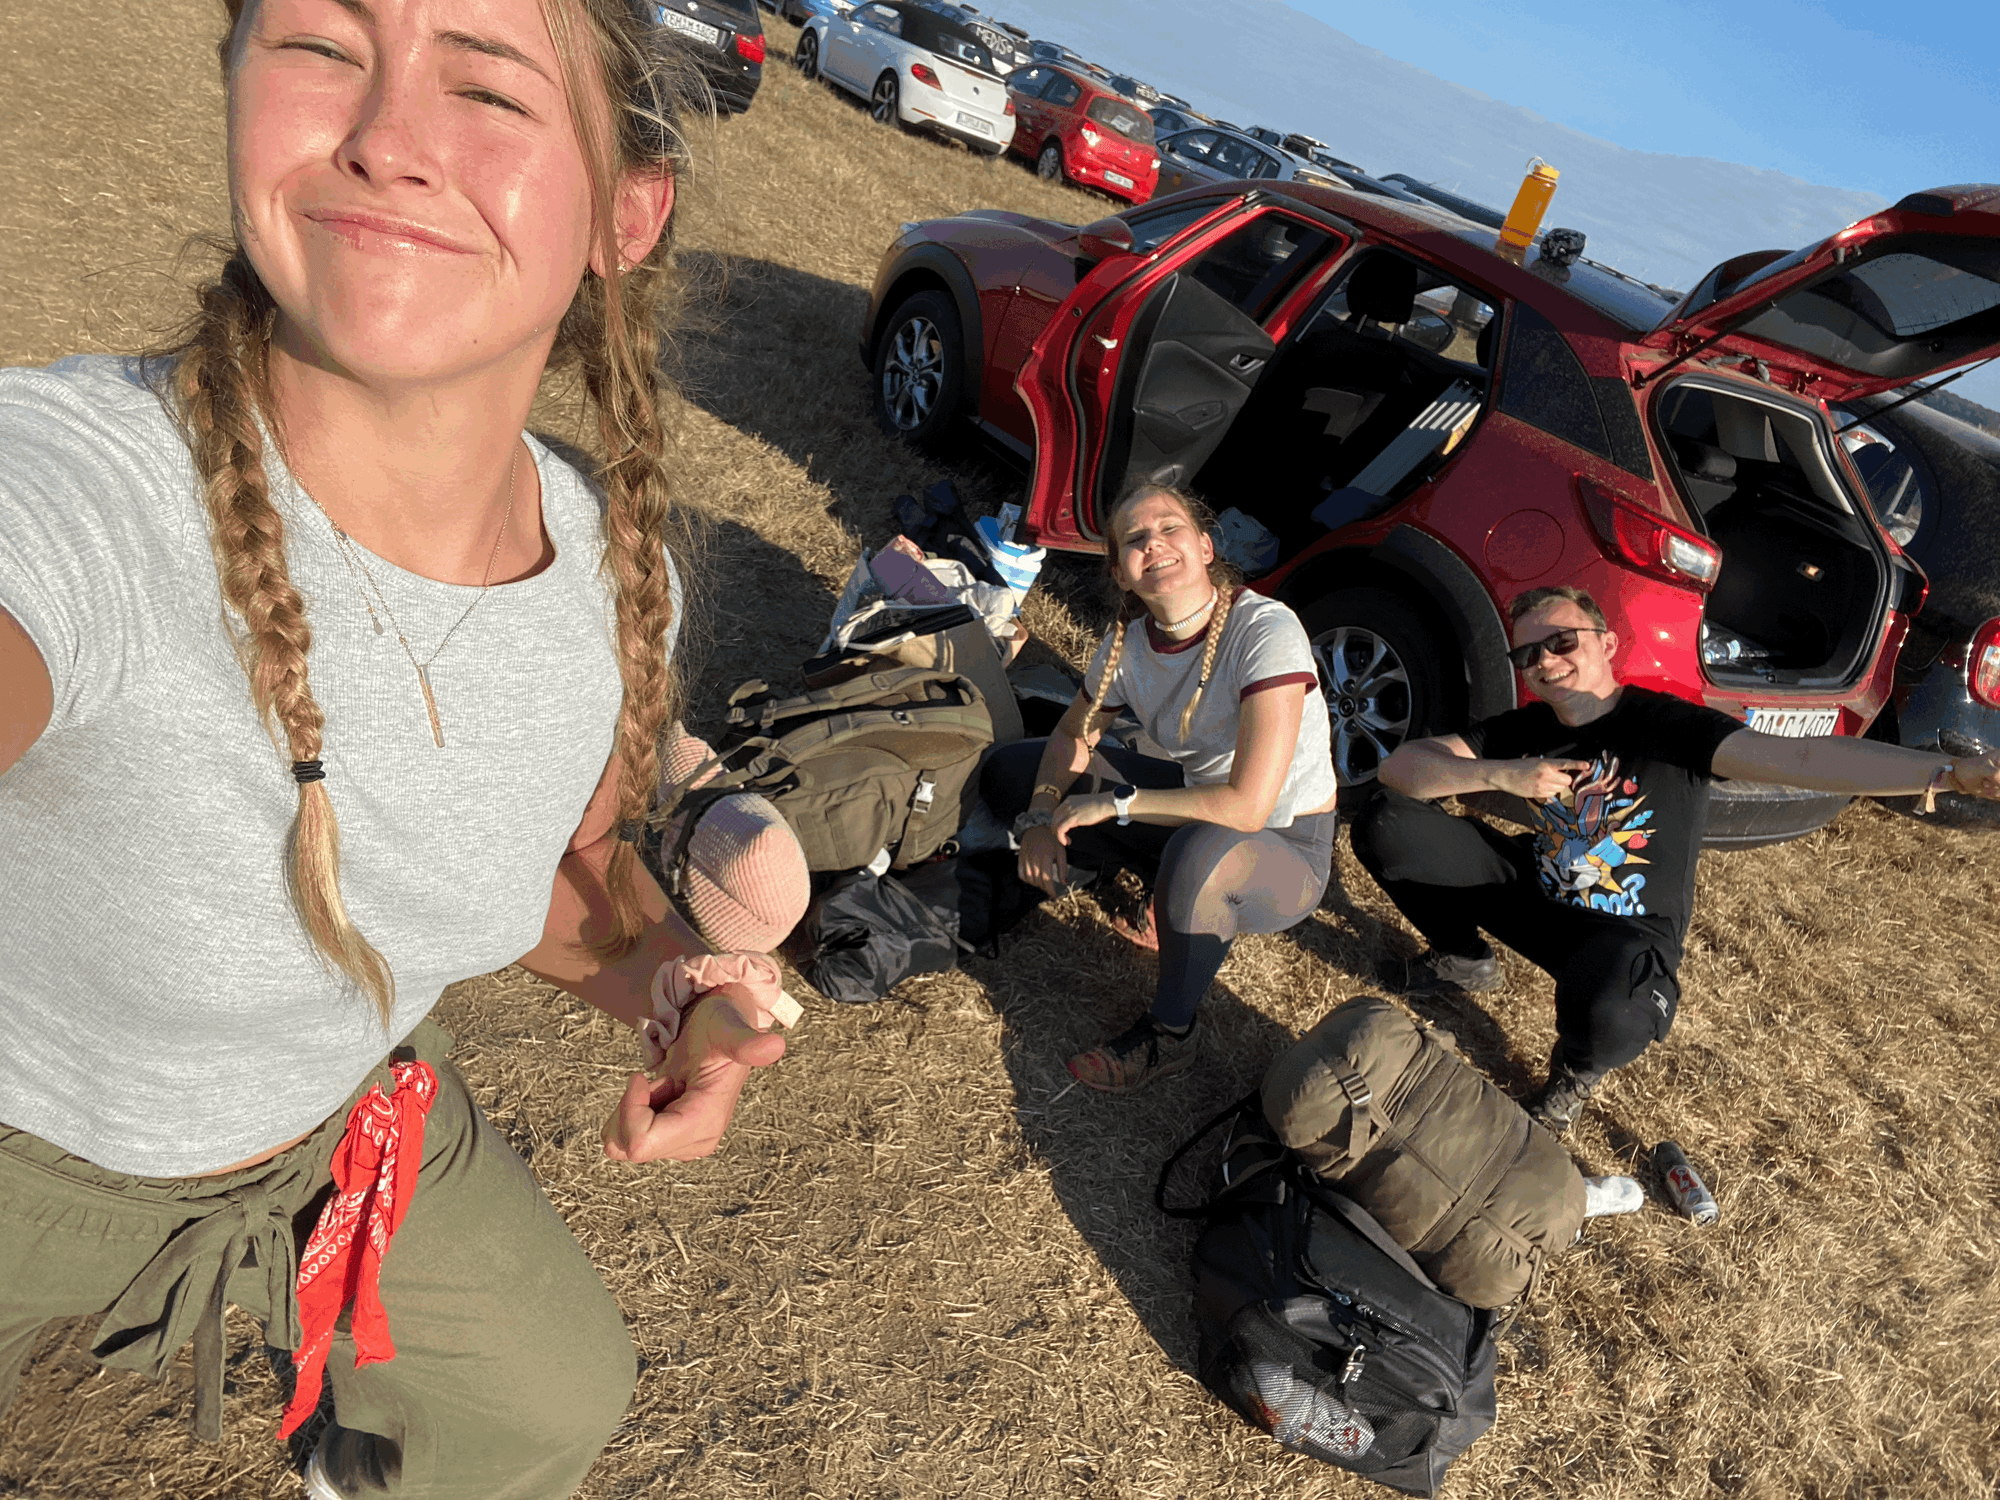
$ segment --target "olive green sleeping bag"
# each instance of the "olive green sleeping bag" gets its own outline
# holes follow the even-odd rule
[[[1585,1184],[1573,1161],[1553,1136],[1533,1124],[1523,1109],[1401,1009],[1381,999],[1360,996],[1334,1009],[1271,1065],[1262,1087],[1263,1109],[1272,1128],[1323,1180],[1363,1205],[1449,1295],[1478,1308],[1498,1308],[1533,1290],[1547,1256],[1573,1243],[1585,1213]]]

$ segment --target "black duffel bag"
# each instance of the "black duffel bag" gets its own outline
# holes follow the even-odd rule
[[[1434,1496],[1449,1464],[1491,1426],[1497,1414],[1495,1316],[1445,1295],[1364,1209],[1323,1185],[1270,1131],[1255,1093],[1209,1122],[1165,1163],[1155,1201],[1167,1215],[1206,1221],[1193,1255],[1200,1378],[1215,1395],[1282,1445],[1409,1494]],[[1228,1128],[1207,1203],[1189,1209],[1166,1203],[1169,1175],[1194,1145],[1224,1123]]]

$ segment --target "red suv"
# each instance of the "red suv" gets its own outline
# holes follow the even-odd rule
[[[1528,587],[1572,581],[1592,590],[1624,642],[1624,676],[1716,706],[1773,733],[1862,732],[1889,698],[1897,649],[1927,584],[1878,523],[1828,407],[2000,352],[2000,186],[1922,192],[1801,252],[1758,252],[1723,263],[1681,298],[1578,257],[1578,236],[1554,234],[1522,265],[1496,254],[1494,232],[1433,207],[1289,182],[1224,185],[1177,195],[1081,229],[988,210],[909,227],[884,254],[861,339],[883,421],[909,439],[943,438],[964,418],[1033,464],[1026,529],[1041,544],[1094,552],[1109,501],[1141,476],[1194,487],[1216,507],[1257,588],[1295,605],[1312,635],[1333,717],[1336,766],[1346,783],[1365,782],[1396,744],[1515,706],[1520,686],[1506,659],[1505,602]],[[1807,831],[1841,804],[1820,794],[1733,794],[1719,788],[1710,841],[1756,842]]]
[[[1011,148],[1018,155],[1035,162],[1040,176],[1049,181],[1070,180],[1136,204],[1149,200],[1156,186],[1159,161],[1154,149],[1154,125],[1144,108],[1084,74],[1040,63],[1010,74],[1007,87],[1018,120]]]

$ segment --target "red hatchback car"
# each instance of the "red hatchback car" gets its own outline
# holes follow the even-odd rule
[[[1036,163],[1038,174],[1048,181],[1070,181],[1097,189],[1136,205],[1153,196],[1160,161],[1155,151],[1153,122],[1143,107],[1102,86],[1087,75],[1043,63],[1015,71],[1008,79],[1008,91],[1018,120],[1011,147],[1014,153]]]
[[[1110,501],[1139,477],[1192,486],[1216,507],[1258,588],[1298,608],[1315,643],[1343,782],[1364,783],[1398,743],[1514,707],[1521,688],[1506,659],[1505,603],[1528,587],[1568,581],[1591,589],[1624,642],[1622,673],[1779,733],[1863,732],[1889,698],[1897,650],[1927,584],[1876,519],[1829,407],[2000,352],[2000,186],[1920,192],[1806,250],[1757,252],[1724,262],[1681,298],[1579,258],[1565,241],[1517,266],[1494,251],[1494,233],[1436,208],[1296,183],[1198,188],[1080,229],[989,210],[908,227],[883,256],[861,339],[883,421],[909,439],[941,438],[964,419],[1033,464],[1026,528],[1043,545],[1096,552]],[[1710,842],[1759,842],[1804,832],[1829,818],[1844,798],[1717,788]]]

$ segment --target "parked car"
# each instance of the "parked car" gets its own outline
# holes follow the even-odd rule
[[[1131,203],[1142,203],[1153,195],[1160,161],[1155,152],[1153,122],[1140,107],[1085,73],[1049,64],[1036,64],[1017,72],[1009,81],[1009,92],[1017,120],[1010,147],[1016,154],[1035,163],[1038,174],[1048,181],[1069,181],[1103,191]]]
[[[1867,489],[1879,523],[1928,576],[1929,590],[1898,658],[1894,696],[1870,733],[1892,742],[1957,756],[2000,749],[2000,437],[1920,403],[1874,398],[1854,403],[1843,413],[1841,444]]]
[[[1161,104],[1148,109],[1149,118],[1153,119],[1156,139],[1210,123],[1207,118],[1185,108]]]
[[[1382,180],[1402,187],[1416,196],[1449,209],[1467,220],[1497,229],[1505,223],[1504,212],[1458,194],[1421,181],[1403,173],[1384,174]]]
[[[673,0],[653,6],[654,21],[661,29],[670,30],[693,44],[689,50],[702,65],[721,113],[734,114],[748,109],[759,87],[767,48],[756,0]]]
[[[868,100],[871,114],[878,122],[934,132],[995,156],[1003,151],[1014,130],[1013,109],[1005,83],[979,38],[965,25],[906,0],[869,0],[844,17],[812,16],[797,43],[796,61],[806,78],[821,77]]]
[[[1156,141],[1160,163],[1157,193],[1163,195],[1186,188],[1243,180],[1304,180],[1334,186],[1337,180],[1328,172],[1285,151],[1259,142],[1243,133],[1214,124],[1184,131]]]
[[[1519,679],[1506,661],[1505,602],[1530,586],[1569,581],[1592,589],[1624,642],[1625,678],[1711,704],[1774,734],[1861,733],[1892,698],[1896,652],[1924,594],[1923,574],[1884,533],[1835,432],[1827,403],[1851,402],[2000,350],[2000,186],[1922,192],[1802,252],[1726,261],[1676,306],[1645,284],[1594,264],[1502,259],[1491,231],[1431,207],[1293,181],[1197,188],[1082,228],[989,211],[905,227],[881,262],[860,344],[887,422],[913,440],[938,440],[966,418],[1033,464],[1024,529],[1040,545],[1095,552],[1110,502],[1140,477],[1193,486],[1247,534],[1255,586],[1300,610],[1321,665],[1342,779],[1363,783],[1397,744],[1515,706]],[[1718,787],[1711,839],[1755,843],[1817,827],[1844,800],[1815,793],[1747,794]],[[1704,655],[1703,626],[1761,644],[1755,662]]]
[[[1032,40],[1027,44],[1031,61],[1051,63],[1063,66],[1087,70],[1090,65],[1079,55],[1059,44],[1044,40]]]
[[[788,21],[802,26],[814,16],[843,17],[853,10],[854,0],[778,0],[777,13]]]
[[[1018,66],[1025,66],[1030,60],[1013,33],[1019,28],[1006,28],[981,15],[975,6],[955,4],[950,0],[908,0],[913,3],[949,20],[963,24],[986,49],[996,71],[1004,77]]]

